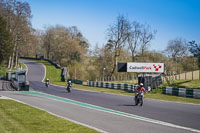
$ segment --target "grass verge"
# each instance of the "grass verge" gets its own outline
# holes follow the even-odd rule
[[[171,101],[177,102],[188,103],[196,104],[200,104],[200,99],[196,99],[192,98],[182,97],[174,96],[170,95],[162,94],[162,86],[158,87],[160,88],[155,89],[150,93],[146,94],[145,97],[148,98],[160,100]]]
[[[168,95],[162,94],[162,90],[161,87],[156,89],[155,89],[150,93],[146,94],[145,97],[148,98],[160,100],[173,101],[178,102],[189,103],[200,104],[200,99],[188,98],[184,97],[180,97]],[[60,77],[61,72],[60,69],[57,69],[49,63],[45,61],[37,61],[40,63],[44,64],[46,67],[46,72],[47,76],[50,80],[51,84],[55,84],[58,85],[67,87],[66,86],[66,82],[61,82],[61,75]],[[136,95],[132,93],[131,93],[121,90],[109,89],[105,88],[91,87],[85,85],[81,85],[73,84],[73,88],[75,88],[85,90],[101,92],[117,94],[132,96]],[[198,87],[199,83],[198,81],[191,81],[193,82],[189,83],[191,82],[181,81],[180,82],[176,81],[180,84],[178,85],[182,85],[186,83],[187,83],[189,89],[188,85],[189,86],[191,86],[191,84],[195,84],[198,82],[197,85],[197,87],[195,85],[193,86],[197,88]]]
[[[22,67],[22,69],[26,69],[26,65],[20,62],[19,63]]]
[[[3,66],[0,66],[0,76],[5,76],[7,71],[7,68]]]
[[[97,133],[97,131],[88,128],[71,122],[67,120],[54,116],[44,111],[31,107],[27,105],[23,104],[10,100],[0,100],[0,119],[1,117],[0,124],[0,132],[3,133],[46,133],[44,132],[53,133],[80,133],[78,132],[85,133]]]
[[[37,62],[43,64],[46,68],[46,76],[44,80],[48,79],[46,78],[50,79],[50,83],[58,82],[61,81],[61,69],[57,69],[55,66],[51,65],[52,64],[48,62],[43,60],[36,60],[26,59],[22,59],[25,60]]]
[[[200,89],[200,80],[175,80],[172,85],[173,87],[182,88],[193,88]],[[166,84],[165,84],[166,86],[168,85]]]

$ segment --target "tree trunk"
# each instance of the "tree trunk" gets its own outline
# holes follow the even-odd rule
[[[114,64],[110,77],[111,76],[114,74],[117,64],[118,61],[117,60],[118,56],[115,55],[114,60],[115,61]]]
[[[17,46],[16,50],[15,61],[15,68],[17,68],[18,64],[18,50],[19,50]]]
[[[143,57],[144,53],[144,48],[142,48],[141,52],[143,53],[141,53]]]
[[[11,67],[11,57],[12,59],[11,55],[9,58],[8,65],[8,69],[12,68]]]
[[[135,62],[134,52],[132,50],[132,62]]]
[[[15,41],[14,46],[14,48],[12,57],[11,62],[11,70],[13,67],[15,58],[16,50],[17,45]]]

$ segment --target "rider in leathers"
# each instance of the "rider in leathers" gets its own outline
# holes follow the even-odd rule
[[[138,86],[137,91],[135,95],[135,101],[137,97],[140,92],[141,92],[141,94],[144,98],[144,93],[146,93],[146,91],[144,87],[143,88],[143,83],[140,83],[139,88]]]

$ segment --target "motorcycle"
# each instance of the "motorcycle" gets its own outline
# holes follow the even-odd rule
[[[140,104],[141,107],[143,104],[143,96],[142,92],[138,92],[140,93],[136,93],[135,100],[135,104],[136,106]]]
[[[68,84],[66,89],[68,92],[69,94],[71,91],[71,84]]]
[[[48,87],[49,87],[49,82],[45,82],[45,86]]]

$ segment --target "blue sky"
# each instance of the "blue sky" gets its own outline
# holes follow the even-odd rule
[[[118,15],[123,14],[127,16],[130,21],[137,21],[141,23],[145,23],[150,25],[152,29],[158,30],[157,31],[155,38],[151,43],[151,47],[148,49],[153,50],[160,51],[165,49],[169,40],[176,39],[174,38],[181,37],[188,41],[195,40],[200,44],[200,0],[22,0],[27,2],[30,4],[33,16],[32,20],[32,24],[35,29],[40,29],[44,30],[46,26],[59,24],[67,27],[70,26],[77,26],[78,28],[88,40],[91,46],[94,47],[97,43],[101,45],[106,43],[106,30],[111,24],[115,22]]]

